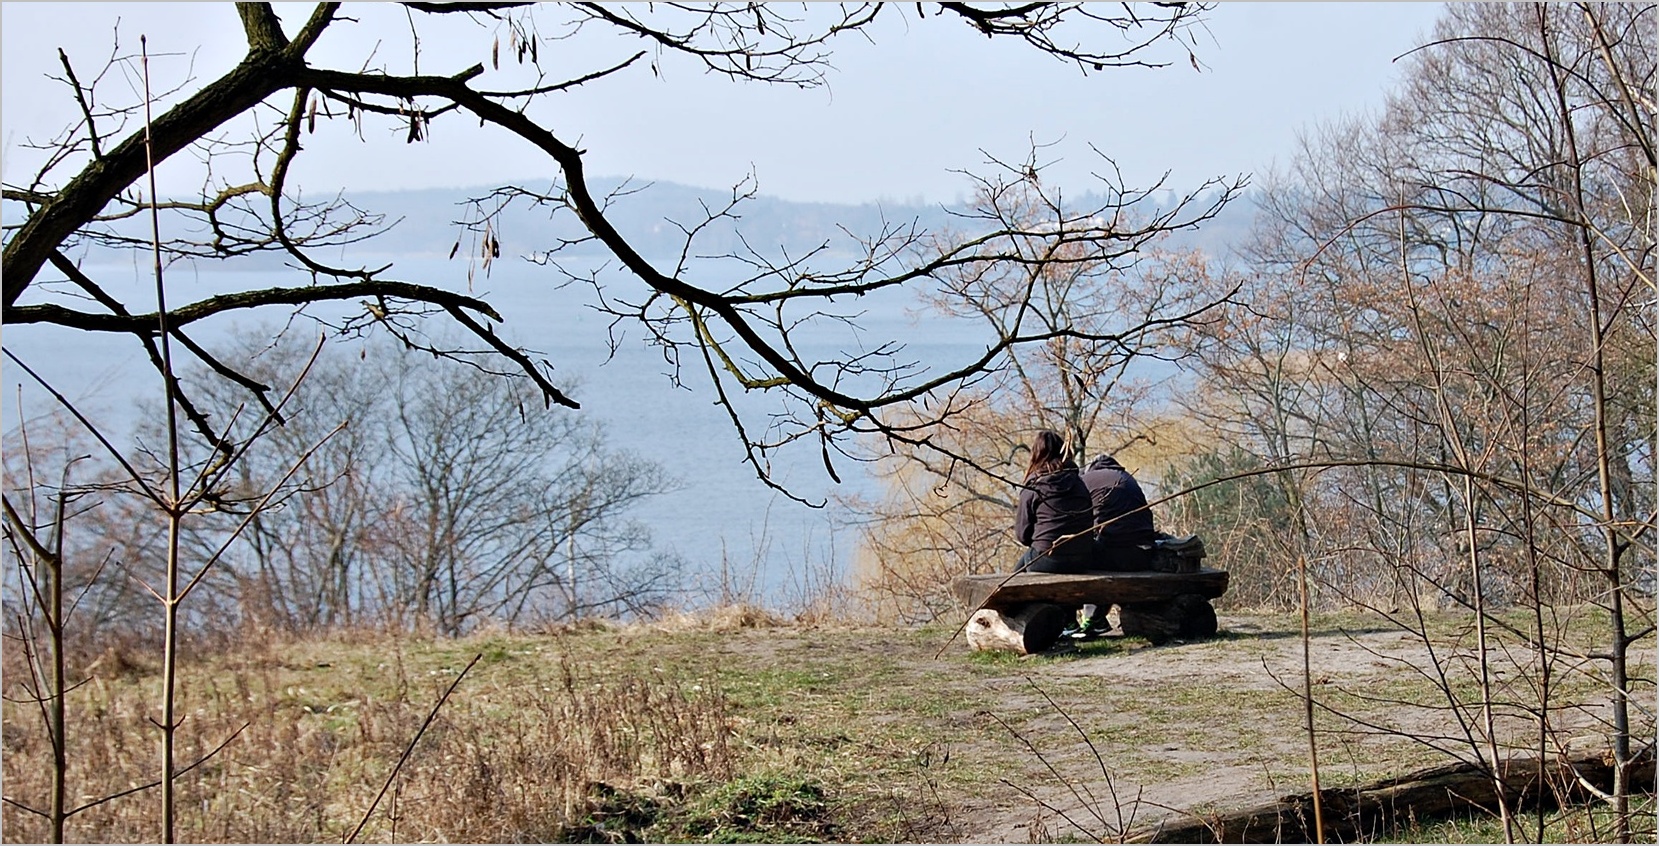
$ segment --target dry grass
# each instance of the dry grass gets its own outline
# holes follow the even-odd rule
[[[1230,806],[1295,790],[1305,777],[1298,702],[1273,677],[1295,663],[1297,621],[1286,615],[1229,616],[1219,641],[1162,647],[1119,637],[1032,659],[969,654],[959,639],[942,653],[951,629],[807,625],[744,606],[636,625],[581,624],[533,634],[489,633],[458,640],[355,632],[305,641],[264,636],[202,653],[185,665],[180,689],[184,764],[226,746],[180,779],[179,837],[185,841],[340,842],[357,829],[433,706],[474,658],[479,658],[416,746],[358,837],[358,841],[721,841],[866,840],[898,842],[1086,836],[1061,830],[1005,778],[1058,807],[1073,803],[1070,783],[1102,796],[1105,766],[1123,801],[1144,798],[1138,824],[1173,809]],[[113,649],[96,658],[94,678],[69,696],[72,805],[146,784],[158,771],[156,717],[159,681],[144,654]],[[1399,704],[1345,696],[1343,690],[1385,690],[1407,699],[1415,672],[1372,656],[1352,644],[1405,653],[1411,642],[1367,617],[1318,619],[1324,700],[1372,720],[1403,713]],[[9,662],[4,713],[4,793],[11,800],[43,808],[50,768],[48,746],[35,707],[18,701],[17,666]],[[1321,714],[1330,784],[1337,787],[1419,767],[1424,749],[1404,738],[1348,735],[1329,714]],[[155,791],[144,791],[89,809],[69,821],[69,838],[80,841],[154,841],[161,830]],[[44,820],[9,805],[0,814],[7,842],[45,839]],[[1088,734],[1102,758],[1095,758],[1064,715]]]
[[[342,842],[359,829],[358,842],[453,841],[461,842],[679,840],[825,840],[853,830],[876,840],[937,839],[921,827],[937,822],[913,793],[916,783],[892,784],[893,766],[905,766],[912,747],[878,730],[865,739],[838,702],[817,714],[801,711],[802,698],[857,690],[856,668],[805,669],[794,649],[816,629],[746,605],[638,624],[584,623],[530,634],[484,633],[460,640],[354,631],[316,639],[282,639],[266,633],[198,652],[180,667],[180,766],[202,760],[178,781],[179,841],[266,842]],[[88,804],[66,826],[72,841],[153,842],[161,833],[158,791],[148,789],[101,801],[149,783],[159,771],[158,662],[134,645],[110,649],[72,673],[91,677],[69,695],[70,806]],[[23,697],[21,657],[8,642],[8,699],[3,709],[5,805],[0,817],[6,842],[42,842],[50,833],[44,818],[26,809],[47,807],[51,749],[36,707]],[[465,669],[456,691],[422,735],[420,726]],[[870,633],[836,628],[844,642],[868,642]],[[774,630],[792,643],[774,655]],[[418,735],[407,760],[392,779],[396,762]],[[805,656],[841,664],[839,644],[834,655]]]
[[[180,781],[179,839],[252,842],[341,842],[359,826],[407,745],[474,650],[484,658],[422,736],[357,840],[490,842],[597,838],[620,793],[649,796],[674,783],[729,780],[732,774],[731,717],[723,694],[680,678],[596,675],[555,654],[516,652],[502,640],[415,645],[388,639],[373,645],[298,643],[246,649],[189,665],[180,687],[181,763],[206,759]],[[101,674],[70,696],[69,756],[75,806],[148,783],[158,770],[155,717],[159,681],[151,671],[107,679]],[[25,803],[47,794],[50,750],[29,705],[6,703],[5,794]],[[159,808],[148,791],[98,805],[72,818],[72,839],[111,842],[152,840],[159,835]],[[3,818],[7,841],[40,841],[48,834],[42,818],[8,805]]]
[[[667,614],[648,624],[650,628],[670,632],[700,631],[711,632],[731,632],[746,629],[764,629],[790,626],[791,622],[778,615],[759,606],[747,603],[738,603],[703,611],[678,611]]]

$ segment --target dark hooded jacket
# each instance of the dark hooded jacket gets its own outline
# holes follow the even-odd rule
[[[1016,514],[1015,533],[1018,540],[1038,552],[1046,553],[1059,537],[1088,531],[1092,524],[1089,493],[1075,468],[1069,468],[1028,480],[1021,490]],[[1081,539],[1057,549],[1056,555],[1081,557],[1088,554],[1086,539]]]
[[[1112,456],[1101,456],[1090,463],[1081,474],[1081,479],[1089,492],[1092,503],[1092,518],[1095,525],[1106,524],[1099,532],[1100,544],[1104,547],[1127,547],[1153,543],[1156,538],[1153,519],[1144,494],[1137,481]]]

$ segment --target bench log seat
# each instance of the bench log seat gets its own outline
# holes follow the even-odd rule
[[[1218,628],[1211,600],[1224,594],[1228,586],[1228,572],[1201,567],[1196,573],[1171,573],[1158,571],[1092,572],[1077,574],[1024,573],[963,576],[951,582],[952,595],[968,609],[975,609],[966,629],[968,643],[976,650],[1003,650],[1026,654],[1044,651],[1057,641],[1062,630],[1073,622],[1072,609],[1084,604],[1096,604],[1103,615],[1113,605],[1119,606],[1119,626],[1126,635],[1142,636],[1157,644],[1175,639],[1199,639],[1213,636]]]

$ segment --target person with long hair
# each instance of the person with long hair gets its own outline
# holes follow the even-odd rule
[[[1095,551],[1091,498],[1062,437],[1053,430],[1041,430],[1030,444],[1030,460],[1019,496],[1014,530],[1016,538],[1028,548],[1019,560],[1016,570],[1033,572],[1072,573],[1090,569]]]

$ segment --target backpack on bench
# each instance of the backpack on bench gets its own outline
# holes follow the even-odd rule
[[[1152,546],[1152,568],[1156,571],[1172,573],[1195,573],[1200,569],[1202,561],[1207,555],[1203,540],[1196,534],[1179,537],[1161,534]]]

